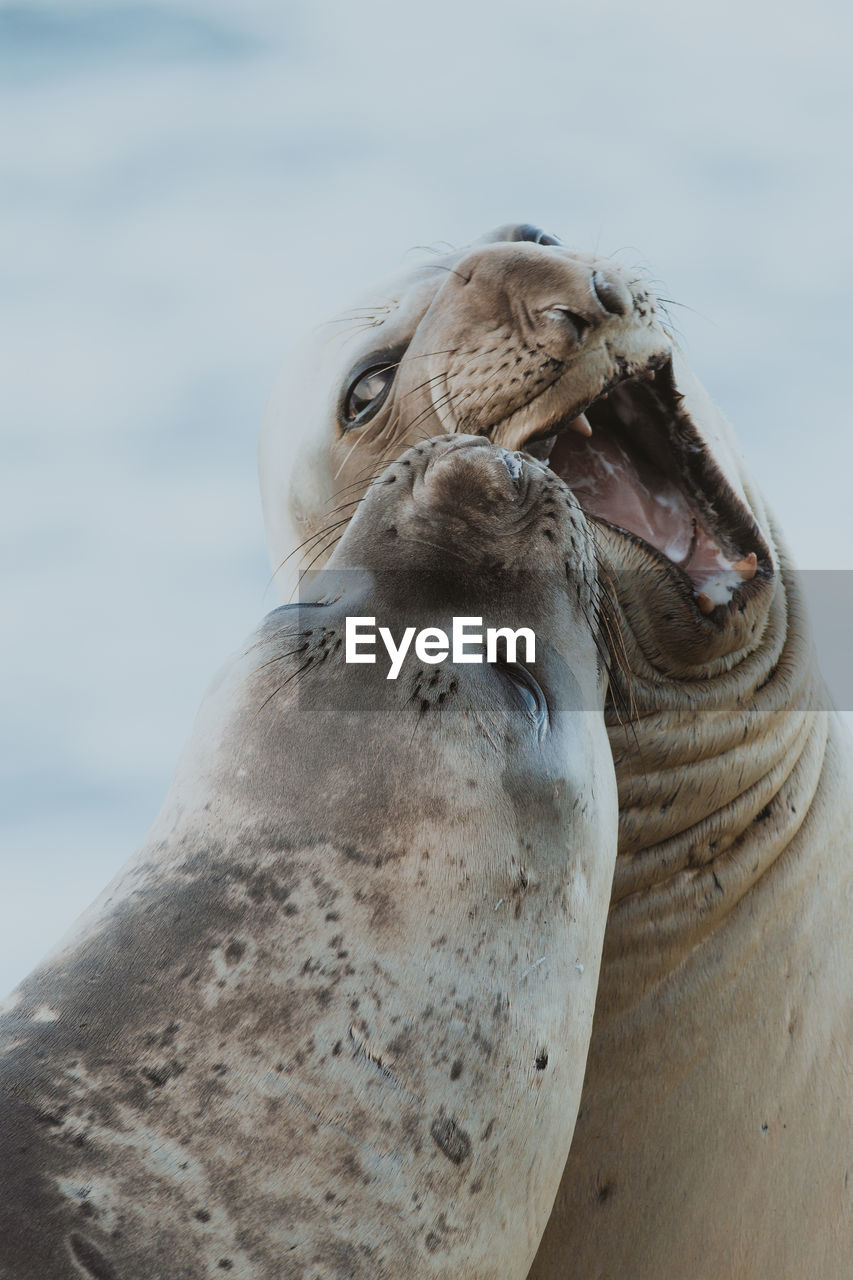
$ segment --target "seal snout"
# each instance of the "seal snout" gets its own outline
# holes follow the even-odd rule
[[[517,502],[524,495],[527,464],[523,454],[493,445],[482,437],[452,438],[444,450],[434,455],[424,476],[431,502],[438,501],[442,507],[455,511],[493,511],[507,502]]]

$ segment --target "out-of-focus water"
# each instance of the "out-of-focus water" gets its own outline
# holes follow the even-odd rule
[[[255,478],[255,433],[285,345],[420,243],[464,241],[505,220],[535,220],[575,244],[653,264],[661,293],[690,307],[676,312],[691,360],[728,413],[804,568],[853,568],[853,536],[845,519],[851,461],[846,372],[853,256],[850,233],[851,11],[839,3],[544,3],[531,9],[501,0],[411,6],[334,2],[38,3],[0,5],[0,358],[4,559],[2,722],[3,778],[0,986],[8,987],[31,966],[132,851],[154,818],[204,688],[219,663],[272,605]]]

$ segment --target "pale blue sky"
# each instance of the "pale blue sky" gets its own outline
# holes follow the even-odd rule
[[[690,306],[677,314],[690,358],[728,413],[804,567],[853,567],[849,506],[848,320],[853,282],[851,135],[851,15],[847,3],[580,3],[434,0],[427,6],[332,2],[0,3],[0,359],[4,557],[2,886],[0,911],[0,987],[7,988],[35,962],[140,841],[156,812],[208,678],[274,601],[268,579],[255,477],[255,435],[281,354],[289,342],[420,243],[464,241],[508,219],[536,221],[574,244],[650,262],[665,294]]]

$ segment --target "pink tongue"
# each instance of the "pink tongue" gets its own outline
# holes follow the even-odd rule
[[[731,590],[742,582],[731,563],[697,514],[692,511],[685,495],[643,460],[631,458],[619,441],[600,433],[587,440],[575,433],[563,432],[558,438],[551,456],[551,466],[568,484],[585,510],[639,536],[685,569],[699,592],[718,585],[724,591],[714,603],[730,598]]]

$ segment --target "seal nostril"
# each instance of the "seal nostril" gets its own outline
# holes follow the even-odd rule
[[[630,306],[630,300],[626,288],[619,283],[609,279],[597,268],[593,273],[591,279],[591,287],[601,305],[608,313],[618,315],[626,315]]]
[[[509,473],[513,481],[517,483],[521,477],[523,469],[523,462],[520,456],[517,452],[513,452],[503,449],[499,449],[501,460]]]
[[[590,321],[563,304],[554,304],[543,313],[552,319],[558,319],[568,327],[574,330],[576,341],[580,344],[591,326]]]

